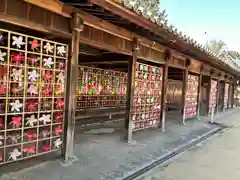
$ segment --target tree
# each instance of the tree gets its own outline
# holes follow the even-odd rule
[[[211,40],[212,41],[206,43],[206,47],[210,49],[210,50],[218,55],[221,55],[226,50],[226,46],[225,42],[221,41],[223,40],[218,40],[215,39]]]

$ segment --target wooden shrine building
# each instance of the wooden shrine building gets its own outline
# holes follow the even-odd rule
[[[0,131],[0,165],[52,152],[61,149],[63,157],[67,161],[73,157],[73,150],[75,129],[94,123],[103,123],[107,121],[119,121],[121,126],[124,130],[122,134],[129,143],[133,138],[134,132],[150,128],[161,128],[164,132],[167,120],[171,120],[170,116],[175,113],[175,119],[184,124],[189,120],[201,120],[200,116],[208,116],[213,111],[217,113],[233,107],[233,97],[235,86],[240,74],[240,70],[236,67],[226,63],[209,50],[171,26],[160,20],[149,17],[139,8],[132,5],[129,1],[115,0],[0,0]]]

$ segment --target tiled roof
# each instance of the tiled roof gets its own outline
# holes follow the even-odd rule
[[[152,16],[151,13],[148,12],[147,9],[142,6],[138,3],[136,3],[136,0],[113,0],[117,3],[120,3],[121,5],[142,16],[150,21],[155,24],[156,24],[163,29],[168,32],[176,36],[192,46],[197,48],[203,52],[204,52],[209,56],[217,61],[218,60],[222,61],[225,64],[240,72],[240,68],[239,68],[232,63],[227,63],[225,59],[222,58],[218,55],[205,46],[199,43],[191,37],[185,34],[181,31],[180,31],[172,25],[168,23],[168,21],[163,18],[160,17],[162,16]]]

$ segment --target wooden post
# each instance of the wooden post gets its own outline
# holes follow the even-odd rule
[[[201,95],[202,92],[201,91],[202,85],[201,87],[202,81],[202,72],[200,72],[199,79],[198,93],[197,106],[197,119],[200,120],[200,105],[202,93]]]
[[[129,60],[128,71],[128,91],[127,100],[125,125],[126,130],[125,141],[126,139],[128,143],[131,143],[132,141],[132,132],[133,128],[132,113],[133,100],[134,96],[135,80],[136,66],[137,56],[137,52],[139,49],[139,41],[136,39],[134,39],[133,44],[133,50],[132,59]]]
[[[210,103],[209,105],[210,101],[210,99],[211,87],[212,77],[210,74],[210,79],[209,80],[207,92],[208,92],[207,97],[207,110],[206,114],[208,117],[209,113],[209,107]]]
[[[219,100],[220,97],[219,96],[220,94],[220,78],[219,80],[220,76],[217,80],[217,90],[216,103],[216,114],[220,113],[219,112],[219,107],[220,103],[219,105],[220,101],[219,102],[220,98]]]
[[[188,71],[187,68],[184,72],[183,77],[184,75],[183,84],[183,88],[182,93],[183,91],[182,96],[182,124],[185,124],[185,107],[186,99],[188,80]]]
[[[74,13],[72,23],[72,39],[69,54],[69,58],[70,60],[68,64],[67,85],[66,98],[66,102],[65,123],[65,131],[64,136],[63,151],[64,161],[66,162],[73,161],[74,159],[74,154],[73,150],[74,142],[74,132],[75,122],[76,100],[76,87],[77,83],[76,81],[78,74],[78,67],[77,67],[79,52],[79,47],[80,33],[83,29],[83,22],[79,15]]]
[[[164,67],[163,81],[162,86],[162,100],[161,104],[162,102],[161,108],[162,106],[161,113],[161,129],[163,133],[165,131],[165,127],[166,111],[166,106],[167,94],[168,78],[168,64],[167,61]]]
[[[224,112],[225,110],[225,101],[224,103],[225,97],[226,83],[225,79],[224,81],[223,90],[223,94],[222,107],[221,111]]]
[[[234,106],[234,97],[236,85],[235,82],[234,82],[232,86],[232,93],[231,100],[232,98],[231,103],[231,108],[235,107]]]

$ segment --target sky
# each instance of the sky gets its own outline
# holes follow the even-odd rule
[[[212,39],[223,40],[227,45],[229,50],[235,50],[240,52],[240,0],[160,0],[160,9],[166,9],[168,16],[168,22],[176,27],[183,32],[184,32],[196,40],[200,43],[204,44],[208,39],[208,41]],[[207,33],[205,36],[205,32]]]

